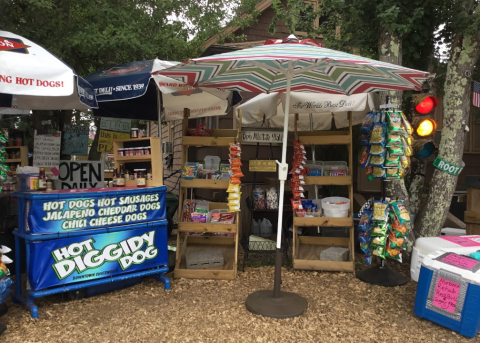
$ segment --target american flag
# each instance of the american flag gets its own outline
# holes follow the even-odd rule
[[[480,107],[480,83],[475,81],[473,81],[472,84],[472,101],[474,106],[479,107]]]

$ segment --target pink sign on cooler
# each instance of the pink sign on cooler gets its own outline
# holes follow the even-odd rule
[[[437,283],[432,303],[432,305],[439,308],[449,312],[454,313],[457,303],[458,298],[460,291],[460,284],[444,279],[439,277]]]
[[[443,236],[439,238],[449,241],[463,247],[473,247],[480,246],[480,236]]]
[[[452,253],[449,254],[441,258],[440,261],[455,266],[468,270],[471,269],[479,263],[477,260],[463,256]]]

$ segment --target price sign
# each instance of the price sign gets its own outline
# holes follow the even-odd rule
[[[252,172],[276,172],[276,170],[277,164],[275,160],[250,160],[249,163],[249,171]]]

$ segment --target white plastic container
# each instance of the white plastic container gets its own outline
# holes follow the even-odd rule
[[[217,156],[212,156],[208,155],[207,157],[206,155],[203,161],[204,167],[203,169],[208,170],[212,170],[217,171],[221,168],[220,167],[221,158]]]
[[[417,239],[413,248],[410,270],[412,280],[418,282],[422,262],[424,257],[441,249],[448,249],[466,247],[476,247],[480,251],[480,236],[442,236],[440,237],[425,237]]]
[[[328,197],[321,200],[323,212],[325,217],[330,217],[343,218],[348,217],[350,206],[350,201],[348,198],[340,197]],[[330,203],[338,203],[340,202],[347,202],[344,204],[338,205]]]

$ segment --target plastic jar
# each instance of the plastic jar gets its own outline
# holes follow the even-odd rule
[[[139,188],[146,187],[146,181],[145,170],[143,169],[139,171],[137,177],[137,187]]]
[[[125,156],[125,150],[127,149],[121,148],[119,149],[118,150],[118,156]]]
[[[146,155],[150,155],[151,153],[151,147],[149,146],[145,147],[144,148],[144,154]]]
[[[144,148],[142,147],[139,147],[135,148],[135,155],[144,155]]]
[[[138,138],[139,129],[137,128],[131,128],[131,138]]]

